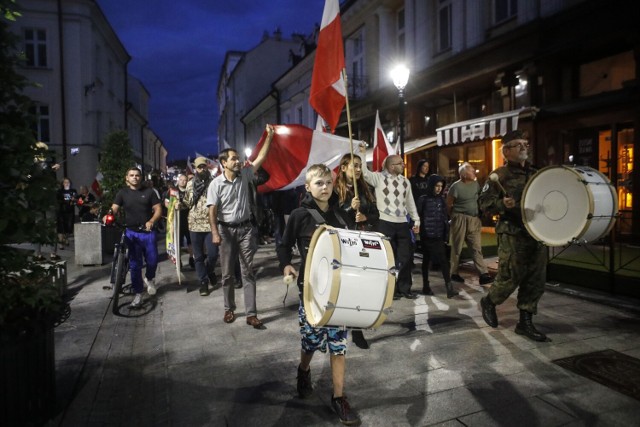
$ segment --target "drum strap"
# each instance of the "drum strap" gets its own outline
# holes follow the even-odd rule
[[[308,211],[312,216],[318,225],[326,223],[326,221],[319,212],[315,209],[307,208]],[[337,219],[340,223],[343,228],[348,229],[348,226],[345,220],[336,212],[336,215],[335,215]]]

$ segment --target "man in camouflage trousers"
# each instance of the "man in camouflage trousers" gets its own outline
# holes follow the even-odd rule
[[[497,276],[487,296],[480,301],[483,318],[488,325],[494,328],[499,326],[495,306],[501,304],[518,288],[517,306],[520,311],[520,319],[515,328],[515,332],[536,341],[546,341],[547,337],[536,329],[532,322],[532,316],[537,313],[537,305],[544,292],[546,274],[547,254],[546,247],[531,236],[523,225],[520,205],[525,185],[536,171],[527,160],[529,145],[525,135],[520,131],[511,131],[503,137],[502,153],[508,164],[493,171],[500,178],[498,183],[488,180],[479,197],[479,206],[483,211],[500,215],[496,228],[498,244],[499,267]]]

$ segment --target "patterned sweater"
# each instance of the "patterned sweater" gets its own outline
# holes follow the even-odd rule
[[[411,185],[409,179],[401,175],[394,176],[386,171],[380,172],[372,172],[367,169],[366,162],[363,162],[362,172],[365,181],[375,189],[375,194],[377,206],[380,214],[380,219],[389,222],[400,223],[407,222],[407,215],[419,226],[420,220],[412,193]]]

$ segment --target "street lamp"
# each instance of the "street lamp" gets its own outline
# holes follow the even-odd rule
[[[394,84],[398,90],[399,102],[399,132],[400,154],[404,160],[404,124],[405,116],[404,118],[405,111],[404,90],[408,82],[410,71],[404,64],[399,64],[390,73]]]

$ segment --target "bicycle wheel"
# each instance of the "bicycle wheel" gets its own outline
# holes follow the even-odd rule
[[[125,266],[125,254],[118,248],[114,255],[114,261],[115,269],[114,274],[115,280],[113,285],[112,314],[118,314],[119,310],[119,299],[125,279],[126,275]]]

